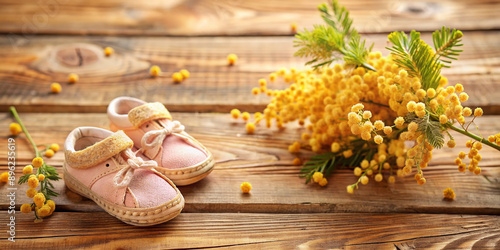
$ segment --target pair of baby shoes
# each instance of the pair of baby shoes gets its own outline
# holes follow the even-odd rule
[[[80,127],[73,130],[68,136],[64,144],[65,154],[65,161],[63,167],[65,183],[69,189],[94,201],[107,212],[126,223],[139,226],[147,226],[161,223],[174,218],[180,213],[184,206],[184,198],[175,185],[186,185],[194,183],[204,178],[213,170],[214,160],[211,153],[200,143],[184,131],[184,127],[179,121],[173,121],[169,111],[160,103],[147,103],[141,100],[129,97],[120,97],[113,100],[108,107],[108,115],[111,131],[93,127]]]

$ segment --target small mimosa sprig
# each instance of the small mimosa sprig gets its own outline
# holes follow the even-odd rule
[[[55,203],[50,198],[60,195],[54,191],[54,187],[51,181],[56,181],[61,179],[58,175],[57,171],[54,167],[47,164],[42,157],[42,153],[47,157],[52,157],[59,149],[59,145],[55,144],[37,145],[32,138],[19,116],[14,106],[9,108],[17,122],[10,125],[12,135],[16,135],[23,131],[34,150],[36,156],[32,161],[32,165],[28,165],[23,168],[23,175],[19,179],[18,184],[28,183],[30,189],[28,189],[26,194],[29,198],[33,198],[33,202],[30,204],[27,203],[22,205],[20,210],[24,213],[29,213],[34,210],[35,218],[35,222],[41,222],[43,217],[51,216],[55,209]],[[39,146],[43,146],[46,148],[39,150]],[[34,168],[36,168],[36,171],[34,175]],[[39,187],[41,188],[39,190],[35,189]]]

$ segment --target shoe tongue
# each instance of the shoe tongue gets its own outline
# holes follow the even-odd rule
[[[128,116],[129,120],[133,126],[137,128],[148,122],[162,119],[166,119],[171,120],[171,116],[169,112],[164,105],[158,102],[153,103],[149,103],[136,107],[129,111]]]

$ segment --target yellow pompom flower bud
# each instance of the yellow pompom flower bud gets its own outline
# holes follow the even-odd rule
[[[445,200],[446,199],[453,200],[455,197],[455,195],[454,191],[450,188],[446,188],[443,192]]]
[[[188,79],[190,76],[190,72],[188,70],[184,69],[183,69],[178,72],[182,75],[183,79],[184,80]]]
[[[476,108],[474,111],[474,116],[479,117],[483,115],[483,111],[482,108]]]
[[[405,121],[403,117],[397,117],[394,122],[396,126],[396,127],[401,128],[404,124]]]
[[[33,198],[33,200],[37,207],[42,207],[46,200],[46,199],[43,193],[37,193]]]
[[[229,54],[227,57],[228,64],[230,65],[234,65],[236,62],[238,58],[236,54]]]
[[[242,118],[244,121],[248,121],[250,118],[250,114],[247,112],[243,112],[242,114]]]
[[[439,120],[440,123],[443,124],[447,123],[448,121],[448,117],[445,115],[440,115]]]
[[[432,98],[436,96],[436,90],[433,88],[429,88],[427,91],[427,97]]]
[[[390,135],[392,132],[392,127],[388,126],[385,126],[384,128],[384,132],[386,135]]]
[[[56,82],[52,83],[51,82],[50,88],[52,93],[56,94],[61,92],[62,90],[62,88],[60,84]]]
[[[231,115],[234,119],[238,119],[241,113],[238,109],[232,109],[230,113],[231,113]]]
[[[251,122],[250,122],[246,124],[246,128],[247,134],[253,134],[255,131],[255,124]]]
[[[251,184],[247,182],[243,182],[240,186],[240,188],[243,193],[248,194],[252,188],[252,185]]]
[[[68,75],[68,82],[71,83],[75,83],[79,80],[79,76],[77,74],[73,73],[72,73]]]
[[[317,183],[321,186],[326,186],[328,183],[327,179],[325,178],[323,178]]]
[[[297,166],[302,165],[302,162],[300,158],[294,158],[293,162],[292,160],[292,165]]]
[[[414,112],[416,108],[416,104],[415,101],[411,101],[409,102],[408,102],[406,106],[409,113],[410,112]]]
[[[39,192],[35,189],[33,188],[29,188],[31,189],[28,189],[26,193],[27,197],[32,198]]]
[[[51,208],[47,205],[43,205],[42,207],[38,209],[37,214],[42,217],[45,217],[50,215],[50,212]]]
[[[178,72],[176,72],[172,74],[172,80],[174,83],[178,83],[182,82],[183,78],[184,79],[182,74]]]
[[[55,206],[56,208],[55,202],[52,200],[47,200],[46,202],[46,206],[47,205],[51,208],[50,213],[51,215],[55,210]]]
[[[351,194],[355,193],[354,192],[353,186],[352,185],[348,185],[346,188],[348,193]]]
[[[464,88],[462,84],[456,84],[455,87],[455,91],[458,93],[462,92],[464,89]]]
[[[469,96],[468,97],[467,93],[463,92],[459,94],[459,98],[461,102],[464,102],[468,100]]]
[[[260,92],[260,88],[256,87],[252,88],[252,94],[254,95],[258,95]]]
[[[476,167],[473,172],[475,173],[473,174],[479,175],[481,172],[481,168],[480,167]]]
[[[8,180],[10,176],[9,172],[2,172],[4,173],[0,174],[0,182],[8,182]]]
[[[469,107],[465,107],[463,110],[463,114],[462,112],[463,116],[469,117],[468,116],[472,115],[472,111]]]
[[[353,151],[351,150],[345,150],[344,152],[343,150],[343,155],[345,158],[349,158],[353,155]]]
[[[38,175],[38,180],[40,181],[44,181],[45,179],[45,175],[41,174]]]
[[[49,158],[51,158],[54,154],[55,152],[51,149],[49,149],[45,151],[45,156]]]
[[[38,187],[39,184],[39,180],[36,178],[29,178],[28,181],[28,185],[30,188],[34,188]]]
[[[376,182],[381,182],[383,179],[383,175],[381,173],[377,173],[379,174],[376,174],[374,179],[375,179]]]
[[[381,144],[383,141],[383,137],[379,135],[376,135],[374,138],[374,142],[377,144]]]
[[[323,178],[323,173],[321,172],[315,172],[312,177],[312,178],[314,182],[318,182],[322,180]]]
[[[360,167],[356,167],[354,170],[354,175],[357,176],[361,176],[362,172],[362,169]]]
[[[57,152],[60,148],[58,144],[54,143],[50,145],[49,149],[54,150],[52,151]]]
[[[424,185],[426,183],[426,179],[423,177],[417,181],[419,185]]]
[[[32,207],[31,204],[23,204],[20,209],[21,212],[24,213],[30,213],[32,211]]]
[[[37,157],[33,159],[32,162],[33,167],[38,168],[42,166],[43,164],[43,159],[41,157]]]
[[[23,168],[23,173],[24,175],[33,173],[33,167],[32,165],[28,165]]]
[[[17,123],[12,123],[9,125],[9,129],[11,133],[11,135],[14,135],[15,136],[21,133],[22,131],[22,130],[21,126]]]
[[[153,65],[150,69],[149,71],[151,76],[156,77],[160,75],[161,74],[161,70],[159,66],[155,65]]]
[[[450,148],[454,148],[456,146],[456,142],[454,140],[450,140],[447,142],[447,146]]]
[[[335,142],[331,144],[331,151],[335,153],[341,150],[339,149],[341,148],[339,143]]]
[[[365,185],[368,184],[369,180],[369,179],[366,175],[364,176],[363,176],[360,178],[361,184]]]
[[[274,82],[276,80],[277,76],[277,74],[275,73],[271,73],[269,76],[269,80],[272,82]]]
[[[384,122],[380,120],[376,120],[378,121],[375,121],[374,126],[376,130],[381,130],[383,129],[385,124],[384,123]]]
[[[114,53],[114,49],[111,47],[106,47],[105,49],[104,47],[104,52],[105,56],[109,56],[113,54]]]

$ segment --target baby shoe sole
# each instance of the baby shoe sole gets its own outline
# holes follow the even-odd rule
[[[63,178],[67,187],[72,191],[76,193],[92,200],[98,205],[111,215],[124,222],[125,223],[136,226],[149,226],[159,224],[171,220],[180,214],[184,206],[184,198],[176,188],[178,194],[173,200],[158,206],[150,208],[133,208],[125,207],[115,204],[104,199],[84,185],[79,181],[70,175],[67,171],[66,162],[64,162],[63,169]],[[172,184],[168,179],[166,180],[171,184]]]
[[[192,184],[201,180],[207,176],[211,173],[215,164],[215,160],[210,152],[208,158],[202,162],[196,165],[190,167],[179,169],[175,169],[157,168],[156,170],[168,177],[175,185],[179,186],[183,186],[187,185]]]

